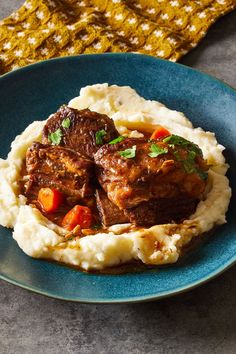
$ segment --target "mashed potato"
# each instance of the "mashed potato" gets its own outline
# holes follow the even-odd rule
[[[170,110],[159,102],[146,100],[129,87],[108,86],[108,84],[98,84],[81,89],[80,96],[73,99],[68,103],[70,107],[81,109],[87,108],[97,112],[106,114],[113,119],[120,134],[127,134],[131,136],[139,136],[142,129],[152,132],[157,125],[161,125],[170,130],[172,134],[177,134],[199,145],[203,152],[204,157],[211,166],[209,172],[209,180],[205,199],[199,203],[195,212],[189,219],[180,224],[173,224],[157,225],[150,228],[141,228],[136,231],[127,231],[129,225],[113,225],[106,232],[70,240],[65,239],[66,230],[49,221],[36,209],[26,204],[26,198],[19,194],[18,182],[21,177],[20,173],[27,148],[35,141],[40,141],[42,129],[46,121],[38,121],[31,124],[13,142],[7,160],[0,159],[0,224],[7,227],[14,228],[13,237],[24,252],[30,256],[37,258],[46,258],[81,267],[86,270],[94,270],[122,264],[134,260],[141,260],[143,263],[157,265],[177,262],[183,246],[190,242],[192,238],[197,237],[216,226],[226,222],[225,216],[231,195],[228,179],[225,175],[228,167],[222,153],[224,147],[217,143],[214,133],[205,132],[200,128],[193,128],[192,124],[182,113]]]

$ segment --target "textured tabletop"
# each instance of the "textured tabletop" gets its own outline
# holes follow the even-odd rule
[[[139,353],[148,354],[160,353],[187,354],[236,353],[236,282],[235,271],[235,266],[209,283],[182,295],[159,301],[147,303],[128,305],[86,305],[74,303],[68,303],[34,294],[0,280],[0,353],[25,354],[31,353],[42,354],[82,353],[107,354]],[[182,63],[209,73],[236,87],[236,12],[224,17],[215,24],[201,44],[183,59]],[[23,2],[18,0],[0,0],[0,18],[7,16],[13,10],[17,9]]]

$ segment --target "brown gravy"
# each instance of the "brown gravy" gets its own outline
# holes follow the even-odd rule
[[[70,268],[84,273],[91,274],[115,275],[119,275],[131,273],[142,273],[149,270],[157,271],[167,267],[181,266],[183,264],[191,257],[192,257],[193,253],[197,251],[203,244],[207,242],[209,238],[213,235],[216,228],[214,229],[206,233],[205,233],[198,237],[194,237],[190,242],[190,243],[183,248],[178,261],[175,263],[163,265],[151,265],[145,264],[140,261],[134,261],[124,264],[103,269],[104,270],[98,270],[86,271],[78,266],[74,266],[69,264],[54,261],[50,259],[45,259],[43,260],[48,262],[55,263],[61,266]]]

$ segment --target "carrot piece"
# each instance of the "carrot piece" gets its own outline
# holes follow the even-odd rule
[[[74,229],[75,226],[80,225],[82,229],[83,228],[88,228],[91,226],[92,220],[92,214],[91,209],[85,206],[75,205],[64,217],[62,221],[62,227],[63,227],[70,231]]]
[[[150,138],[152,140],[154,140],[166,137],[172,134],[168,131],[168,130],[161,126],[157,128],[152,134]]]
[[[58,190],[49,188],[42,188],[39,190],[38,197],[38,201],[45,212],[52,212],[56,211],[61,204],[63,200],[63,196],[62,195]]]

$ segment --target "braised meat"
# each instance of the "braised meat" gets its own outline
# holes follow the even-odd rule
[[[120,224],[129,222],[129,217],[125,215],[123,211],[121,210],[114,204],[109,200],[105,192],[101,189],[97,189],[96,192],[96,198],[97,206],[102,224],[104,225],[102,226],[110,226],[116,224]]]
[[[168,143],[161,140],[157,141],[149,141],[144,138],[128,138],[118,143],[111,145],[108,144],[101,147],[94,157],[97,165],[97,174],[100,184],[107,193],[109,199],[121,209],[129,209],[125,212],[133,223],[142,224],[138,219],[150,206],[150,219],[154,220],[146,223],[150,224],[155,224],[157,220],[174,220],[191,213],[196,200],[201,199],[201,196],[205,189],[207,176],[205,172],[207,167],[202,157],[200,149],[195,145],[191,143],[179,144]],[[151,200],[150,204],[140,204]],[[183,202],[183,209],[179,206]],[[166,212],[169,207],[169,214]],[[140,206],[145,206],[144,210]],[[139,206],[139,209],[134,209]]]
[[[57,189],[66,196],[65,201],[69,206],[76,204],[78,199],[82,205],[91,204],[97,219],[99,214],[103,226],[107,226],[129,222],[135,225],[145,226],[174,222],[180,222],[193,213],[199,200],[203,197],[208,178],[207,171],[208,167],[198,146],[183,138],[172,134],[156,140],[149,140],[145,138],[134,138],[120,137],[112,119],[105,115],[90,111],[89,109],[77,110],[64,105],[54,114],[49,117],[43,129],[42,143],[33,143],[26,153],[27,182],[25,184],[25,194],[31,200],[38,195],[40,187],[49,187]]]
[[[205,168],[204,161],[201,156],[195,156],[192,166],[192,172],[187,174],[184,161],[188,160],[188,149],[181,147],[173,147],[162,141],[151,142],[143,138],[127,138],[121,142],[113,145],[104,145],[95,155],[95,162],[98,166],[97,173],[99,182],[107,193],[110,200],[114,203],[121,209],[125,209],[134,207],[145,201],[155,198],[173,198],[178,196],[184,194],[191,198],[198,198],[205,189],[206,182],[197,171]]]
[[[65,105],[63,105],[59,110],[48,119],[43,130],[43,143],[48,144],[52,143],[70,148],[78,152],[87,157],[92,158],[95,152],[104,144],[116,138],[118,134],[112,119],[105,115],[90,111],[89,109],[79,110],[71,108]]]
[[[144,202],[133,208],[124,210],[125,215],[128,217],[130,222],[136,225],[148,226],[161,224],[173,222],[180,222],[190,216],[195,210],[198,200],[184,196],[179,196],[181,197],[152,199],[146,202]]]
[[[42,187],[49,187],[54,188],[69,196],[75,197],[79,199],[92,194],[93,190],[91,185],[91,181],[93,174],[93,162],[80,154],[70,149],[59,146],[46,145],[36,142],[27,150],[26,157],[26,167],[29,178],[25,186],[26,195],[37,193],[38,189]]]

